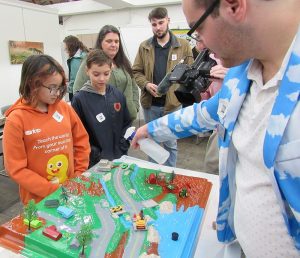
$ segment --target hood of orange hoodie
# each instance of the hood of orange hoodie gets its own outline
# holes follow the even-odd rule
[[[19,110],[19,109],[23,110],[27,110],[32,112],[43,113],[43,112],[37,109],[36,108],[26,104],[22,98],[20,98],[4,113],[5,117],[7,117],[15,110]],[[57,104],[60,100],[59,100],[54,103],[55,104],[49,105],[48,106],[48,114],[49,114],[53,113],[56,108]]]

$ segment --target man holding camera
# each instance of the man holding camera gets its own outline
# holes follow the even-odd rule
[[[190,35],[196,30],[201,36],[206,46],[211,49],[226,67],[232,67],[226,76],[221,90],[212,98],[152,122],[140,128],[132,142],[133,147],[137,147],[137,140],[150,135],[156,140],[162,142],[166,140],[182,138],[197,132],[202,132],[217,125],[220,151],[220,196],[217,220],[217,234],[220,241],[228,243],[237,238],[247,257],[300,257],[300,241],[300,132],[299,128],[300,110],[299,98],[300,92],[300,0],[277,1],[279,0],[183,0],[183,9],[188,22],[191,26]]]
[[[174,93],[176,86],[171,86],[166,95],[159,96],[157,92],[158,85],[167,73],[169,73],[172,69],[181,59],[186,58],[188,63],[192,63],[193,61],[191,49],[187,40],[178,38],[169,30],[169,24],[170,20],[168,16],[167,9],[162,7],[159,7],[152,10],[149,14],[148,18],[151,24],[153,33],[153,37],[141,43],[133,66],[133,73],[136,81],[141,90],[141,104],[143,108],[145,121],[147,123],[164,115],[180,108],[181,106]],[[177,141],[174,139],[163,143],[164,148],[170,153],[170,156],[164,165],[176,167],[177,153]]]

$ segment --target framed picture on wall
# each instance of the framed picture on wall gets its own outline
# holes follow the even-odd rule
[[[23,64],[27,57],[31,55],[38,54],[43,54],[44,52],[44,46],[42,42],[38,42],[20,41],[14,41],[10,40],[9,43],[9,52],[11,64]]]
[[[173,33],[174,34],[178,37],[181,38],[188,40],[192,48],[193,47],[195,46],[195,41],[188,36],[187,33],[190,30],[188,29],[171,29],[171,30]]]

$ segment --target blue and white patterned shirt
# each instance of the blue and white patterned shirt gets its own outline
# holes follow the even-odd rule
[[[148,124],[148,133],[156,140],[161,142],[185,137],[212,129],[218,125],[219,129],[220,165],[220,194],[217,221],[217,234],[220,241],[227,243],[232,241],[236,238],[234,230],[233,216],[236,190],[235,182],[237,153],[232,143],[232,135],[241,107],[250,88],[250,81],[247,77],[250,60],[229,70],[221,89],[213,98],[178,111],[163,117]],[[296,249],[300,250],[300,132],[299,124],[300,116],[299,94],[300,90],[300,29],[299,29],[278,91],[268,123],[263,145],[263,158],[265,166],[271,171],[273,188],[277,197],[288,231],[294,241]]]

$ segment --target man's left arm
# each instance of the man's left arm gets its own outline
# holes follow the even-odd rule
[[[213,97],[207,101],[203,101],[179,110],[151,122],[138,129],[132,143],[133,148],[137,148],[139,139],[150,137],[159,142],[163,142],[176,139],[183,138],[196,134],[214,129],[219,120],[217,113],[218,106],[219,100],[219,92]]]

